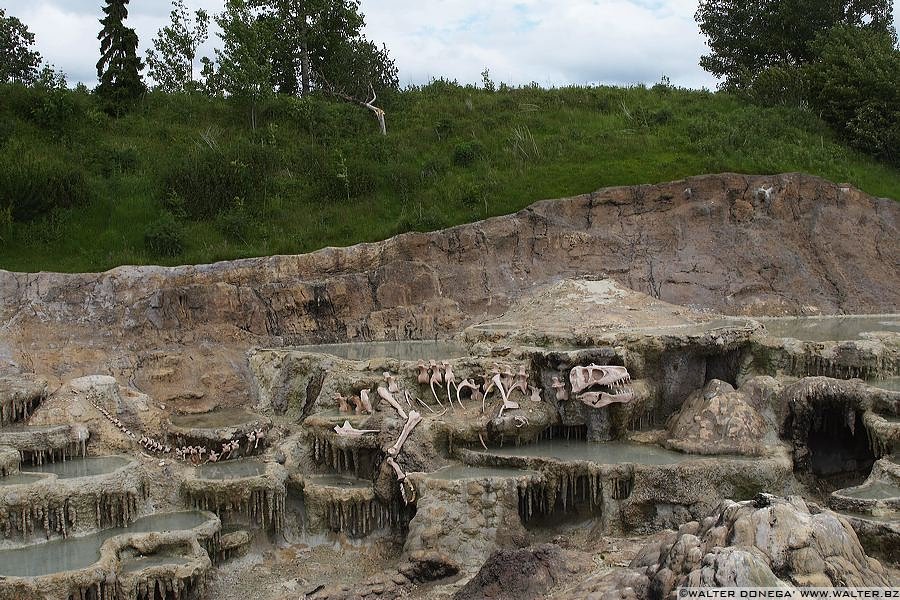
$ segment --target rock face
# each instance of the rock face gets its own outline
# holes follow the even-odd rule
[[[427,234],[408,233],[383,242],[296,256],[282,256],[187,267],[124,267],[93,275],[0,273],[0,369],[37,371],[66,378],[94,371],[127,380],[162,401],[207,403],[220,394],[240,400],[248,394],[244,352],[249,346],[352,339],[432,338],[501,312],[524,290],[565,277],[605,275],[662,300],[735,314],[773,314],[802,312],[888,312],[900,305],[898,203],[872,198],[859,191],[805,175],[751,176],[724,174],[655,185],[608,189],[568,199],[540,202],[516,214]]]
[[[741,586],[783,587],[787,585],[823,587],[840,586],[887,586],[890,582],[879,562],[866,556],[853,530],[847,522],[830,511],[812,515],[801,498],[787,500],[760,494],[755,500],[739,503],[725,501],[716,512],[699,522],[688,523],[656,545],[649,545],[630,566],[644,571],[650,580],[649,598],[667,598],[677,586],[703,587]]]

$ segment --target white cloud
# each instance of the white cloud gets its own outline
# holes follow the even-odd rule
[[[654,83],[666,74],[675,84],[693,87],[714,86],[715,81],[697,65],[706,47],[693,19],[698,0],[491,0],[361,0],[367,23],[366,33],[373,41],[386,43],[400,70],[401,84],[423,83],[440,76],[465,82],[480,82],[482,69],[489,68],[493,80],[515,84],[562,85],[584,83]],[[38,49],[47,61],[66,71],[70,80],[94,84],[102,0],[7,0],[7,13],[20,17],[36,35]],[[169,0],[140,0],[130,4],[130,24],[139,32],[141,52],[150,47],[157,30],[168,22]],[[220,11],[224,0],[188,0],[189,7]],[[894,0],[895,19],[900,19],[900,0]],[[215,38],[203,49],[210,55]]]

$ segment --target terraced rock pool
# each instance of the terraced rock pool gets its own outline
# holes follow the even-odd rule
[[[546,458],[564,461],[587,461],[599,464],[627,464],[666,465],[695,460],[729,458],[751,460],[744,457],[692,455],[669,450],[656,446],[626,442],[614,442],[594,443],[579,441],[557,440],[546,440],[532,444],[516,447],[512,446],[478,451],[479,453],[507,457],[523,457]]]
[[[74,458],[63,462],[50,463],[38,466],[29,466],[22,469],[23,472],[36,473],[49,473],[54,474],[60,479],[70,479],[100,475],[114,472],[132,463],[131,459],[120,456],[105,456],[99,457]]]
[[[100,550],[103,543],[110,538],[123,534],[190,530],[209,521],[209,515],[198,511],[186,511],[181,512],[156,514],[138,519],[128,527],[108,529],[82,537],[74,537],[35,544],[12,550],[0,551],[0,575],[12,577],[33,577],[86,568],[100,560]]]
[[[355,361],[364,361],[376,358],[392,358],[404,361],[416,361],[424,359],[431,359],[438,360],[463,357],[470,355],[465,344],[453,341],[422,340],[357,342],[300,346],[293,348],[298,351],[321,354],[327,354]]]
[[[829,341],[843,341],[860,339],[865,332],[885,331],[900,333],[900,314],[884,315],[823,316],[809,317],[784,317],[762,318],[758,319],[772,337],[792,338],[804,341],[820,342]]]
[[[214,480],[228,480],[259,476],[264,474],[266,469],[265,463],[259,460],[245,459],[240,459],[215,463],[207,463],[197,468],[197,479]]]

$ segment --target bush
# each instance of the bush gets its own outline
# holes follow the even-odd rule
[[[104,177],[109,177],[115,174],[126,174],[133,173],[137,168],[139,164],[139,158],[137,150],[132,147],[113,147],[98,145],[94,150],[92,155],[88,159],[96,171]]]
[[[50,213],[55,209],[75,207],[85,204],[91,200],[92,193],[82,171],[62,158],[48,155],[34,156],[27,154],[20,157],[11,146],[5,155],[0,156],[0,210],[5,209],[11,213],[14,220],[21,222],[31,221]]]
[[[173,257],[178,255],[184,250],[183,229],[171,213],[164,212],[160,218],[149,225],[145,231],[144,242],[146,249],[154,255],[162,257]]]
[[[818,56],[817,60],[807,68],[812,103],[821,113],[823,118],[858,148],[900,165],[900,58],[900,51],[895,46],[893,35],[864,28],[835,27],[819,37],[814,46]]]
[[[473,165],[483,154],[484,150],[483,145],[476,140],[459,143],[454,149],[453,156],[454,163],[459,166],[466,167]]]
[[[265,196],[265,181],[278,163],[273,147],[257,144],[242,143],[227,147],[203,145],[187,155],[184,160],[173,167],[166,177],[164,188],[167,197],[175,196],[184,199],[185,214],[194,219],[205,219],[214,217],[231,206],[235,198],[242,198],[253,202]]]

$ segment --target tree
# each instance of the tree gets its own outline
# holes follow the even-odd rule
[[[41,61],[41,57],[39,53],[30,49],[35,44],[35,37],[21,21],[13,16],[6,16],[6,10],[0,7],[0,83],[18,82],[29,84],[37,80]]]
[[[106,0],[106,6],[102,9],[106,16],[99,21],[103,27],[99,34],[101,57],[96,66],[100,82],[96,90],[99,96],[104,99],[118,112],[127,104],[137,99],[146,90],[140,72],[145,66],[137,55],[138,37],[134,30],[125,26],[124,22],[128,15],[127,5],[130,0]]]
[[[205,42],[208,36],[209,16],[205,10],[201,9],[196,10],[192,17],[183,0],[173,0],[173,8],[170,14],[170,24],[160,30],[153,41],[154,49],[146,50],[146,59],[150,76],[161,90],[169,92],[195,91],[197,86],[194,80],[194,68],[197,51],[200,45]]]
[[[700,66],[714,75],[724,79],[722,86],[727,89],[748,89],[760,75],[773,68],[790,70],[808,63],[815,57],[811,45],[818,35],[836,25],[845,25],[887,32],[892,28],[892,0],[701,0],[695,16],[702,33],[706,35],[711,52],[700,59]]]
[[[365,24],[364,15],[359,11],[359,0],[253,0],[253,5],[259,12],[259,18],[268,22],[275,35],[272,50],[274,84],[281,93],[304,95],[316,89],[338,90],[355,98],[368,97],[371,88],[380,94],[398,87],[397,69],[384,46],[380,47],[365,38],[361,31]]]
[[[806,69],[811,104],[820,111],[823,118],[852,144],[869,153],[900,165],[900,50],[896,45],[896,37],[887,32],[841,25],[821,34],[812,47],[818,57]]]
[[[270,22],[256,18],[247,0],[227,0],[224,12],[214,17],[222,32],[223,49],[216,49],[218,69],[214,77],[223,92],[235,97],[244,99],[250,103],[251,128],[256,129],[256,108],[259,101],[273,93],[272,78],[273,73],[271,59],[269,53],[273,43],[273,30]]]

